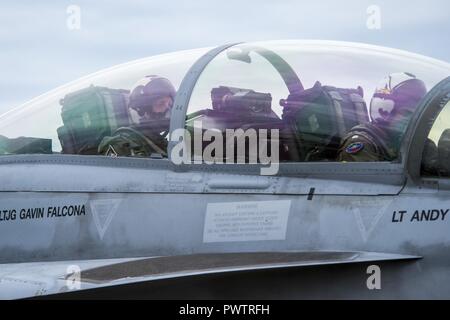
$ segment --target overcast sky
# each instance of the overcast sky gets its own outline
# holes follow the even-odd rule
[[[288,39],[315,39],[352,41],[381,45],[415,52],[450,62],[450,3],[446,0],[413,1],[409,0],[384,1],[380,0],[326,0],[221,0],[201,0],[179,1],[170,0],[84,1],[1,1],[0,16],[0,112],[7,110],[55,87],[106,67],[151,55],[178,50],[209,46],[238,41]],[[368,14],[367,10],[370,5],[377,5],[381,11],[381,29],[372,30],[367,27]],[[67,24],[71,25],[73,14],[66,12],[72,4],[80,8],[80,29],[70,29]]]

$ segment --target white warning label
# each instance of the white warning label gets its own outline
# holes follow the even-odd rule
[[[205,242],[253,241],[274,240],[284,240],[286,237],[286,232],[291,200],[278,200],[276,201],[234,202],[230,203],[209,203],[207,207],[203,238],[204,243]]]

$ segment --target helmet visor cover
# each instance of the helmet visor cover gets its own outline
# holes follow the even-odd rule
[[[425,95],[427,91],[424,83],[413,75],[409,73],[396,73],[390,75],[382,81],[376,89],[370,104],[370,115],[373,121],[380,120],[389,121],[397,114],[408,114],[413,113],[419,102]]]

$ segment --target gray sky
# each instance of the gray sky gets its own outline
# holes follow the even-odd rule
[[[1,0],[0,21],[0,94],[0,113],[67,82],[109,66],[156,54],[179,50],[216,45],[236,41],[291,39],[313,39],[353,41],[381,45],[415,52],[450,62],[450,3],[446,0],[410,1],[402,0],[391,1],[377,0],[313,0],[309,1],[297,0],[204,0],[176,1],[172,0],[84,1],[7,1]],[[371,5],[378,5],[381,10],[381,30],[371,30],[366,27],[368,17],[367,8]],[[80,30],[71,30],[66,26],[70,15],[66,10],[71,4],[80,7]]]

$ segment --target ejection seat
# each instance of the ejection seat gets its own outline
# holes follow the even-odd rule
[[[59,102],[62,106],[61,116],[64,125],[57,129],[58,136],[62,147],[62,153],[69,154],[76,154],[93,155],[98,154],[97,150],[100,142],[105,136],[110,135],[117,129],[122,127],[126,127],[130,125],[130,120],[127,105],[129,90],[113,89],[102,87],[91,86],[68,94]]]
[[[283,140],[283,136],[285,129],[284,123],[274,112],[271,107],[272,101],[271,93],[263,93],[248,89],[239,88],[224,86],[220,86],[211,90],[212,109],[204,109],[189,115],[186,124],[193,137],[193,130],[196,121],[202,124],[203,131],[208,129],[219,130],[222,135],[224,143],[224,161],[227,157],[226,150],[226,130],[230,129],[234,130],[243,129],[242,136],[250,129],[254,129],[259,142],[261,129],[267,129],[267,146],[269,154],[273,154],[271,149],[270,151],[271,129],[278,129],[280,133],[280,140]],[[237,159],[237,147],[234,143],[234,162],[248,162],[253,156],[258,155],[259,144],[253,145],[246,143],[245,155],[244,159]],[[280,142],[280,161],[287,160],[286,156],[286,150],[282,147]],[[203,144],[203,151],[209,142]],[[237,130],[234,134],[238,135]]]
[[[328,86],[322,86],[320,82],[316,82],[312,88],[301,91],[294,94],[290,94],[287,99],[280,100],[280,105],[284,107],[282,118],[288,128],[290,127],[295,136],[296,144],[299,154],[299,161],[335,161],[337,157],[337,153],[342,139],[349,130],[355,126],[369,121],[368,113],[365,102],[363,98],[363,90],[360,86],[356,89],[345,89]]]

